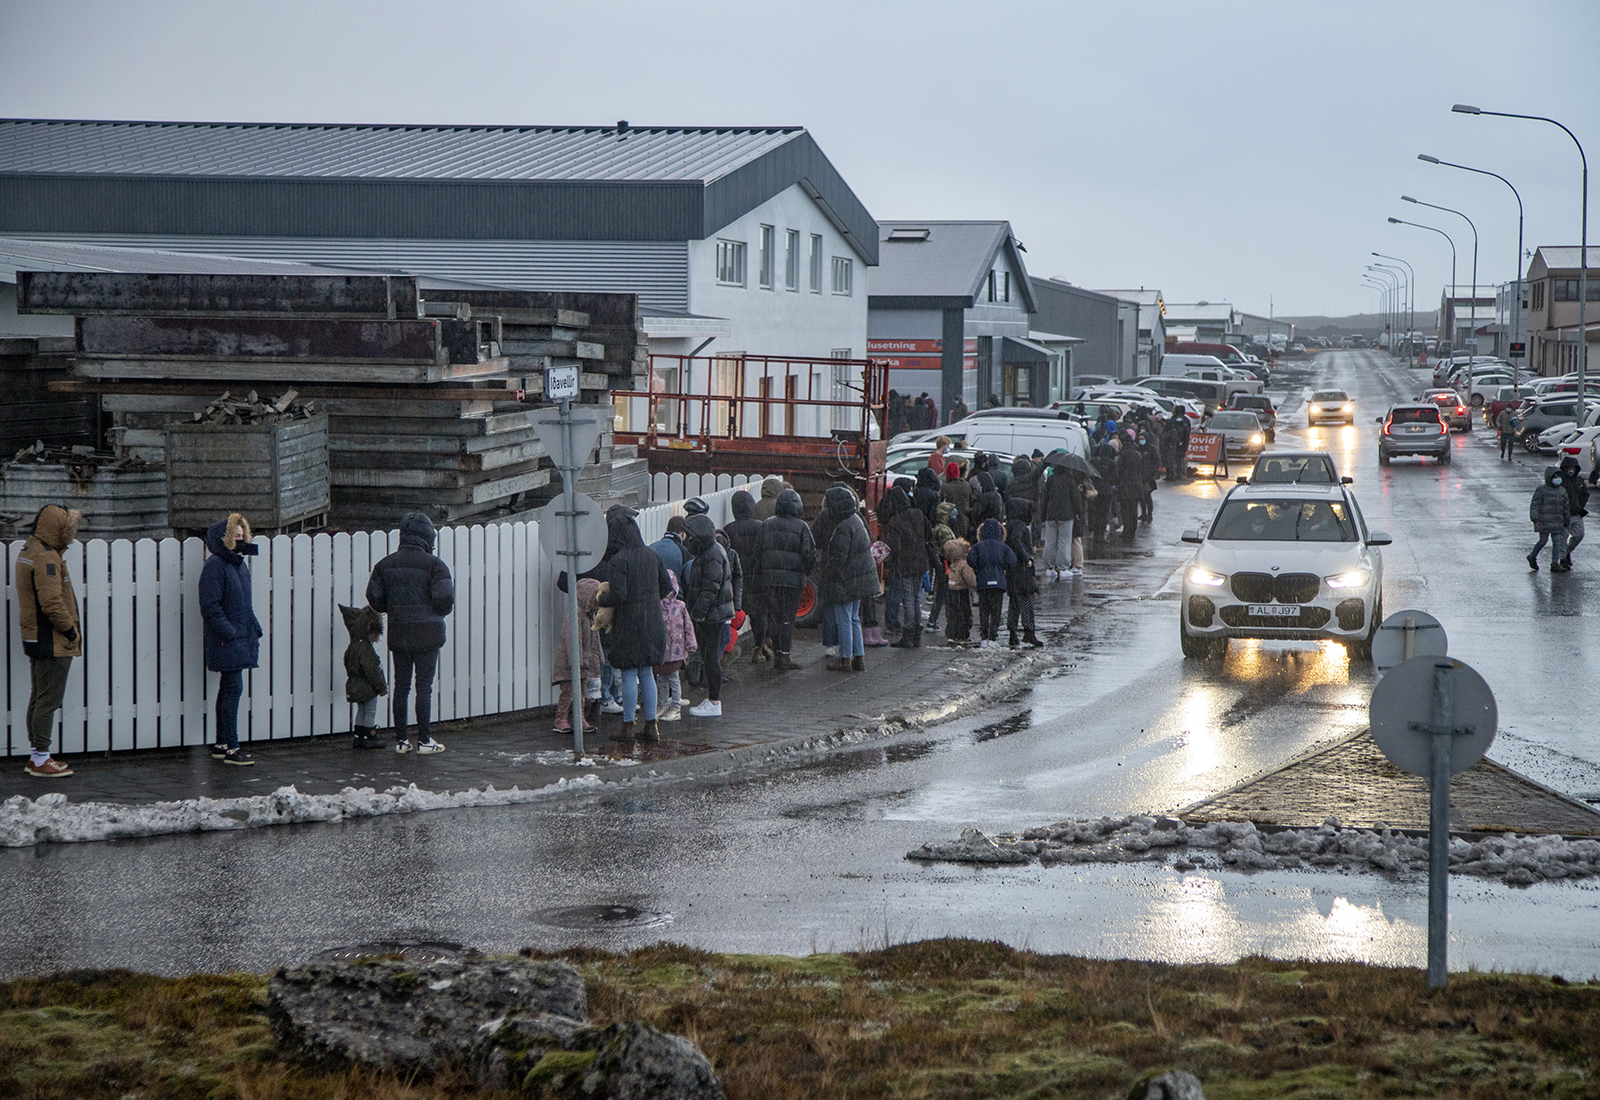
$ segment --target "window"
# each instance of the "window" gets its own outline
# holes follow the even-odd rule
[[[1552,281],[1552,300],[1556,302],[1574,301],[1578,300],[1578,281],[1574,279],[1558,279]]]
[[[796,230],[787,230],[786,235],[786,273],[785,284],[788,291],[794,292],[798,291],[800,274],[800,233]]]
[[[1343,502],[1302,500],[1232,500],[1223,504],[1209,536],[1216,540],[1357,542],[1355,525]]]
[[[760,230],[759,282],[762,289],[773,289],[775,281],[775,228],[770,225],[761,225]]]
[[[1009,303],[1011,300],[1011,274],[1007,271],[1003,276],[1003,300]]]
[[[1539,310],[1544,308],[1545,286],[1544,282],[1540,281],[1532,285],[1532,309]]]
[[[832,257],[832,289],[834,294],[848,296],[852,294],[853,272],[853,261],[847,257]]]
[[[987,275],[986,293],[987,301],[992,302],[996,301],[996,273],[991,270]]]
[[[823,237],[819,234],[811,234],[810,239],[810,261],[809,284],[811,293],[820,294],[822,289],[823,265]]]
[[[717,282],[727,285],[744,286],[746,281],[746,242],[718,239],[717,244]]]

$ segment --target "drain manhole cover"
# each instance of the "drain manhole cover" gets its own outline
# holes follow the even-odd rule
[[[573,930],[627,928],[651,928],[668,926],[674,921],[671,914],[627,904],[563,906],[537,911],[532,915],[535,921],[549,926]]]
[[[383,958],[402,959],[418,963],[454,961],[474,952],[461,944],[433,941],[394,940],[381,941],[328,949],[314,956],[313,961],[358,961]]]

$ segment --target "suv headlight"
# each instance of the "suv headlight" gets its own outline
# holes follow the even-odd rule
[[[1371,572],[1365,569],[1357,569],[1325,578],[1328,588],[1338,590],[1364,587],[1371,581]]]
[[[1321,412],[1321,406],[1317,404],[1313,404],[1309,406],[1309,411],[1314,414],[1317,414]]]
[[[1227,579],[1225,575],[1219,574],[1199,566],[1193,566],[1188,571],[1187,578],[1191,584],[1214,587],[1222,586]]]
[[[1250,435],[1250,443],[1258,445],[1263,444],[1264,438],[1262,434],[1258,433]]]

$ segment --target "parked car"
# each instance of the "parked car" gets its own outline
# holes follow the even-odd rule
[[[939,428],[900,433],[889,443],[888,454],[891,459],[904,450],[920,448],[924,456],[932,450],[932,442],[940,435],[950,437],[953,447],[1012,454],[1030,454],[1036,448],[1048,453],[1057,447],[1083,456],[1088,452],[1088,436],[1082,425],[1064,410],[1016,408],[999,408],[978,411],[961,420]]]
[[[1307,426],[1313,426],[1331,421],[1348,425],[1353,424],[1354,404],[1344,390],[1329,390],[1314,391],[1307,405]]]
[[[1150,376],[1139,380],[1137,385],[1168,397],[1181,398],[1200,403],[1206,416],[1217,411],[1225,405],[1228,393],[1226,383],[1196,379],[1158,376]]]
[[[1525,402],[1514,412],[1514,426],[1519,444],[1529,453],[1536,453],[1539,435],[1548,428],[1566,422],[1577,424],[1579,417],[1578,403],[1575,395],[1546,398],[1535,398]],[[1600,402],[1591,400],[1586,403],[1586,411],[1600,407]]]
[[[1199,546],[1183,573],[1180,607],[1180,645],[1185,658],[1222,659],[1232,638],[1308,640],[1333,639],[1346,645],[1354,659],[1371,659],[1371,641],[1382,618],[1383,561],[1380,549],[1393,541],[1386,532],[1368,529],[1351,489],[1343,484],[1250,484],[1230,489],[1208,527],[1183,532],[1182,541]]]
[[[1450,464],[1452,452],[1448,429],[1441,418],[1439,408],[1431,402],[1393,405],[1386,415],[1376,419],[1381,426],[1378,450],[1379,465],[1386,467],[1395,456],[1425,456],[1434,458],[1442,464]]]
[[[1277,415],[1270,398],[1264,395],[1233,394],[1229,399],[1227,410],[1247,410],[1255,413],[1265,431],[1267,443],[1275,443]]]
[[[1466,404],[1474,408],[1482,407],[1501,387],[1512,384],[1512,376],[1508,373],[1497,371],[1476,373],[1459,387]]]
[[[1429,388],[1419,397],[1419,401],[1432,403],[1438,406],[1441,417],[1449,428],[1471,431],[1472,425],[1470,409],[1464,404],[1456,391],[1448,388]]]
[[[1254,412],[1245,410],[1236,411],[1224,410],[1213,415],[1204,430],[1223,436],[1226,452],[1231,455],[1252,455],[1260,453],[1266,447],[1265,428]]]
[[[1579,429],[1565,438],[1556,448],[1556,457],[1558,461],[1571,457],[1577,459],[1580,469],[1580,477],[1588,477],[1600,463],[1597,459],[1600,448],[1600,425],[1593,425]]]
[[[898,450],[887,457],[885,468],[889,483],[899,476],[916,476],[918,470],[926,466],[928,457],[933,451],[932,441],[924,446],[920,446],[915,449],[907,448]],[[958,462],[964,469],[970,470],[972,462],[978,451],[968,448],[953,448],[946,452],[946,462]],[[985,451],[991,462],[998,462],[1009,468],[1014,456],[1002,452]]]

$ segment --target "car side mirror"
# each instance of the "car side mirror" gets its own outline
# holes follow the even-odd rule
[[[1375,422],[1380,424],[1383,423],[1383,417],[1375,417]]]
[[[1192,544],[1202,544],[1203,538],[1198,528],[1191,528],[1183,531],[1180,537],[1182,542]]]
[[[1391,535],[1386,531],[1373,529],[1368,533],[1367,544],[1373,546],[1384,546],[1392,544],[1393,540]]]
[[[1342,476],[1340,479],[1341,484],[1349,485],[1353,484],[1353,477],[1347,476]]]
[[[1241,475],[1236,478],[1236,483],[1243,485],[1249,483],[1249,477]]]

